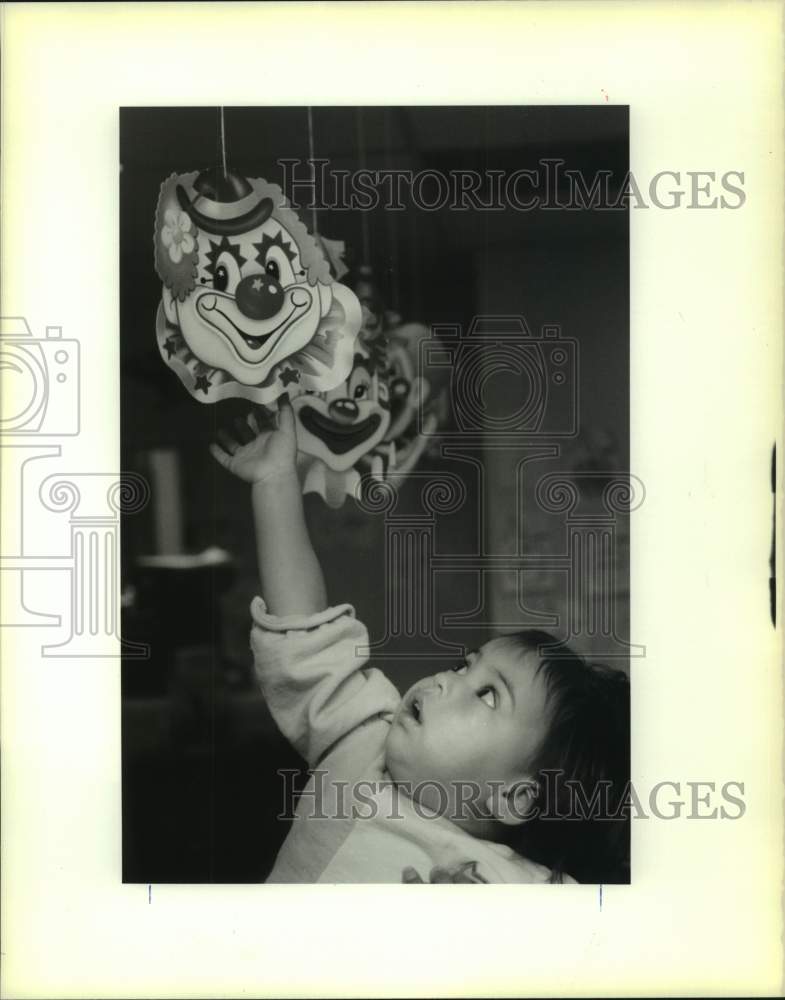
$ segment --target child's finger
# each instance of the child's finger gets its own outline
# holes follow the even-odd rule
[[[239,449],[239,443],[235,440],[227,433],[221,429],[218,429],[216,435],[218,439],[218,442],[224,450],[226,452],[231,456]]]
[[[216,444],[212,442],[209,446],[209,450],[212,455],[219,464],[228,470],[231,462],[231,456]]]
[[[288,394],[284,394],[279,400],[278,421],[278,429],[289,435],[295,434],[295,423],[294,412]]]
[[[259,425],[256,414],[253,410],[248,413],[247,420],[248,424],[255,436],[257,436],[261,433],[261,429]]]

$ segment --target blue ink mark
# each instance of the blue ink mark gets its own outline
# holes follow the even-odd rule
[[[148,904],[151,904],[151,886],[152,885],[148,884]]]
[[[601,912],[602,910],[603,888],[603,887],[602,883],[599,886],[599,906]]]

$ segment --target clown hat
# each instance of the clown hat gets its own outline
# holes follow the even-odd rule
[[[182,210],[186,212],[198,228],[212,234],[230,236],[249,231],[265,222],[273,211],[272,198],[261,196],[246,178],[231,170],[224,172],[219,166],[203,170],[190,185],[178,184],[176,188],[177,199]]]

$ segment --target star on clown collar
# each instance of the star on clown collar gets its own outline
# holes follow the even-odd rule
[[[279,373],[279,377],[283,385],[287,386],[292,383],[299,383],[300,377],[300,372],[292,368],[286,368]]]
[[[201,375],[196,378],[195,387],[195,391],[201,390],[207,395],[209,387],[212,385],[209,379],[206,375]]]
[[[164,343],[164,347],[167,352],[167,357],[170,358],[176,353],[176,345],[174,337],[168,337]]]

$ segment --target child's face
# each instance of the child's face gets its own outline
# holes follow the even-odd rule
[[[448,670],[417,682],[404,696],[389,733],[386,748],[387,768],[393,780],[413,783],[438,782],[444,791],[429,790],[426,799],[437,808],[447,802],[452,803],[458,782],[471,782],[490,791],[492,782],[514,783],[529,777],[527,766],[546,734],[548,723],[546,680],[537,670],[540,661],[536,653],[524,651],[503,637],[492,640],[467,657],[466,664],[453,671]],[[437,807],[434,800],[445,794]]]

